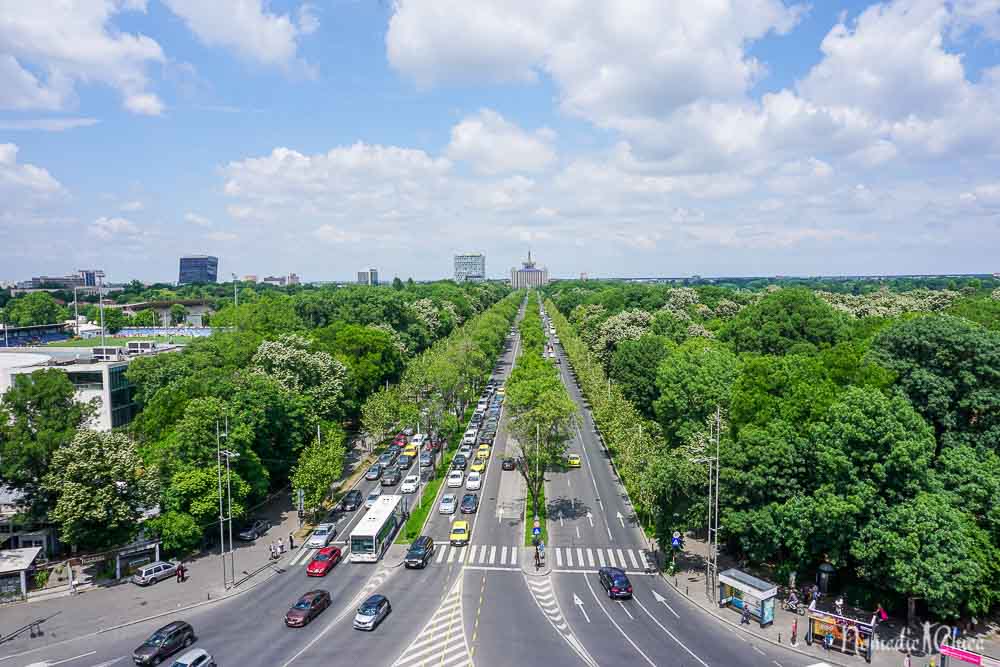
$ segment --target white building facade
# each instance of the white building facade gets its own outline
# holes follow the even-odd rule
[[[454,255],[454,279],[457,282],[474,281],[480,281],[485,280],[486,275],[485,266],[485,255],[481,253],[467,253]]]
[[[541,287],[548,284],[548,272],[546,267],[539,268],[532,259],[529,251],[527,260],[522,263],[522,269],[512,268],[510,275],[510,284],[513,289],[520,289]]]

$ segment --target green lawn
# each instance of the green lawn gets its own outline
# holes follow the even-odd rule
[[[533,546],[533,542],[534,508],[530,494],[528,494],[524,519],[525,535],[525,546]],[[547,515],[543,483],[539,496],[539,507],[538,516],[540,521],[541,533],[541,541],[548,545],[547,528]]]
[[[105,338],[106,346],[113,347],[126,347],[128,342],[146,342],[169,343],[184,345],[192,341],[192,337],[180,336],[154,336],[132,337],[121,337],[109,336]],[[85,339],[73,339],[62,341],[53,342],[45,345],[51,347],[64,347],[85,348],[102,347],[101,337]]]

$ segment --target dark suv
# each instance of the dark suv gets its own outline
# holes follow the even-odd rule
[[[341,506],[344,511],[355,511],[360,507],[364,500],[361,491],[357,489],[352,489],[346,493],[341,502]]]
[[[601,567],[598,572],[601,585],[604,587],[608,594],[609,598],[615,599],[632,597],[632,587],[628,578],[623,570],[615,567]]]
[[[404,566],[407,568],[422,568],[426,567],[435,550],[435,546],[432,538],[428,536],[420,536],[413,542],[404,559]]]
[[[174,621],[162,627],[155,632],[133,652],[133,661],[138,665],[150,665],[157,664],[174,653],[193,644],[196,639],[192,626],[185,621]]]

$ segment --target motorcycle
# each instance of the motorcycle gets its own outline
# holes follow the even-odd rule
[[[785,611],[789,611],[798,615],[803,616],[805,615],[805,606],[798,602],[791,602],[786,599],[782,602],[782,607]]]

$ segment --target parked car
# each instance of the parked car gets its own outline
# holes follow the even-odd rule
[[[376,486],[368,495],[366,499],[365,504],[366,509],[370,509],[375,503],[381,495],[381,486]]]
[[[407,494],[412,493],[416,493],[419,487],[419,476],[414,474],[407,476],[403,481],[400,488],[401,493]]]
[[[624,571],[615,567],[601,567],[598,572],[600,583],[608,593],[609,599],[632,598],[632,587],[628,578]]]
[[[469,473],[466,479],[465,486],[467,490],[480,490],[482,478],[481,473],[473,471]]]
[[[289,627],[302,627],[308,624],[331,604],[331,598],[329,592],[323,589],[319,589],[303,594],[285,615],[285,624]]]
[[[244,529],[240,531],[238,536],[240,540],[247,541],[253,541],[265,534],[270,527],[270,521],[263,519],[254,519]]]
[[[507,471],[512,471],[516,469],[516,463],[514,458],[508,457],[503,459],[501,464],[502,470]]]
[[[457,507],[457,498],[455,494],[444,494],[439,505],[439,514],[454,514]]]
[[[306,571],[307,576],[325,576],[333,567],[339,563],[342,557],[341,549],[335,546],[328,546],[318,550],[312,558],[307,566]]]
[[[461,504],[461,513],[466,514],[476,513],[478,507],[478,495],[473,493],[468,493],[463,496]]]
[[[392,466],[394,467],[389,468],[384,472],[380,483],[383,487],[388,486],[394,486],[400,482],[402,475],[398,467]]]
[[[423,451],[419,456],[419,467],[429,467],[433,465],[433,454],[427,451]]]
[[[379,463],[375,463],[366,471],[365,478],[366,480],[371,481],[378,480],[382,473],[382,467]]]
[[[448,475],[446,483],[447,488],[459,488],[463,485],[464,479],[464,472],[461,470],[453,470]]]
[[[152,635],[133,651],[133,661],[138,665],[150,665],[157,664],[178,651],[191,645],[197,639],[191,625],[184,621],[174,621],[155,631]]]
[[[356,489],[352,489],[345,494],[340,503],[342,511],[355,511],[360,507],[363,501],[363,496],[360,490]]]
[[[336,536],[336,528],[334,524],[328,523],[324,523],[318,525],[314,530],[305,544],[305,548],[312,549],[320,549],[328,546],[330,541]]]
[[[372,631],[380,624],[391,611],[391,606],[388,599],[384,596],[376,594],[371,596],[362,603],[359,607],[352,625],[355,629]]]
[[[419,536],[411,545],[404,559],[404,567],[409,568],[425,568],[435,551],[435,546],[432,538],[428,536]]]
[[[162,580],[176,576],[176,565],[167,561],[157,561],[152,563],[139,567],[133,575],[131,581],[137,585],[144,586],[154,584]]]
[[[203,649],[193,649],[188,651],[178,658],[172,663],[171,667],[217,667],[214,659],[208,652]]]

